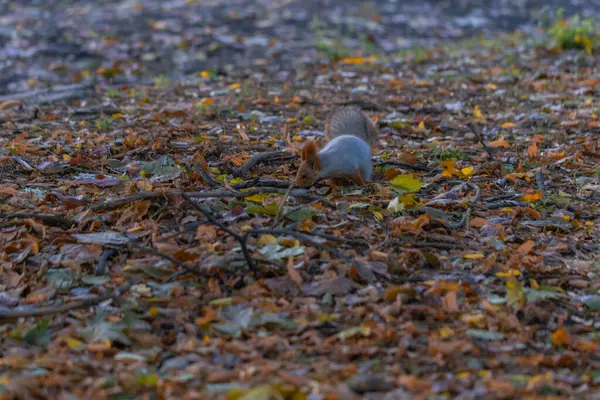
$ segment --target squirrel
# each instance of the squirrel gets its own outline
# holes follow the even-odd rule
[[[302,163],[298,171],[295,182],[297,187],[309,187],[321,178],[343,178],[348,179],[359,185],[364,185],[371,180],[372,173],[371,152],[371,145],[377,142],[377,131],[371,120],[359,109],[355,107],[345,107],[333,111],[327,119],[326,128],[326,136],[330,141],[319,151],[316,142],[311,140],[305,143],[302,149]]]

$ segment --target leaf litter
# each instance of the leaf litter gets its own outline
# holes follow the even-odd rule
[[[0,320],[0,394],[2,398],[75,396],[90,398],[159,396],[164,398],[287,399],[510,397],[554,396],[562,399],[596,393],[599,380],[599,214],[600,190],[596,53],[558,51],[520,33],[433,47],[424,52],[386,51],[385,34],[378,53],[368,55],[350,40],[348,57],[340,53],[344,41],[316,28],[317,47],[273,74],[264,73],[260,59],[252,65],[232,57],[247,74],[202,69],[176,81],[160,74],[147,84],[116,79],[136,73],[135,59],[96,67],[97,87],[78,86],[34,94],[44,100],[34,106],[33,95],[23,92],[1,102],[2,136]],[[381,140],[374,152],[375,180],[366,187],[345,187],[326,180],[309,190],[287,190],[297,168],[303,140],[322,137],[327,112],[338,105],[359,105],[379,124]],[[216,30],[205,50],[225,54],[270,44],[259,36],[245,39]],[[150,40],[168,40],[180,27],[177,18],[152,20]],[[367,31],[379,22],[365,5],[361,27]],[[56,65],[76,82],[91,72]],[[124,14],[147,11],[133,4],[122,4]],[[257,17],[268,28],[272,17]],[[47,75],[63,84],[64,75]],[[141,57],[151,65],[152,51]],[[102,47],[117,40],[106,36]]]

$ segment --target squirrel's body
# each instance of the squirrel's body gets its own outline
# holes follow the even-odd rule
[[[305,187],[310,186],[320,179],[325,178],[341,178],[348,179],[359,185],[363,185],[371,179],[372,174],[371,151],[371,145],[376,143],[377,131],[370,119],[359,109],[354,107],[346,107],[335,110],[328,118],[326,125],[326,136],[330,141],[319,151],[315,142],[311,140],[305,143],[302,150],[302,162],[296,177],[296,186]]]
[[[343,107],[335,110],[328,116],[325,128],[325,132],[328,139],[331,140],[338,136],[345,135],[352,135],[362,139],[372,146],[376,143],[378,135],[377,129],[369,117],[358,107]]]
[[[321,165],[321,170],[319,173],[319,178],[346,178],[353,173],[358,170],[361,174],[364,181],[369,181],[372,175],[371,152],[370,146],[364,141],[356,136],[346,135],[342,135],[336,137],[325,145],[318,153]]]

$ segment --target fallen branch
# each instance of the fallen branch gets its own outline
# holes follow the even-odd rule
[[[108,262],[109,259],[114,256],[117,252],[115,249],[109,248],[103,251],[99,260],[94,269],[95,275],[100,276],[105,275],[106,271],[106,266]]]
[[[95,203],[89,206],[91,211],[99,211],[122,206],[136,201],[150,199],[162,198],[166,196],[186,195],[193,198],[242,198],[251,196],[255,194],[272,193],[281,194],[285,194],[287,189],[268,187],[257,187],[243,192],[221,191],[173,192],[167,192],[163,193],[157,192],[144,192],[131,196],[117,199],[105,202]],[[303,189],[297,189],[290,192],[290,197],[304,198],[313,202],[321,202],[327,206],[335,208],[337,204],[320,196],[309,193]]]
[[[247,246],[247,236],[242,236],[236,233],[231,230],[226,226],[215,218],[213,216],[211,212],[206,210],[200,205],[193,201],[191,196],[187,193],[182,193],[183,198],[189,202],[194,208],[202,213],[209,221],[211,223],[219,228],[234,238],[240,244],[242,252],[250,269],[257,272],[257,268],[252,259],[249,253]]]
[[[92,306],[107,300],[116,298],[121,296],[128,291],[131,285],[130,283],[127,283],[112,293],[83,300],[75,301],[71,303],[54,306],[44,306],[33,309],[25,310],[4,310],[0,309],[0,320],[7,319],[13,319],[29,317],[35,317],[52,315],[65,313],[73,310]]]
[[[135,242],[131,242],[127,245],[135,249],[140,250],[146,253],[154,255],[169,261],[178,266],[182,267],[187,271],[194,274],[198,274],[198,270],[184,262],[183,262],[168,254],[159,251],[151,247],[145,246],[141,244]]]
[[[471,124],[468,125],[471,129],[471,130],[476,136],[479,142],[487,153],[489,157],[490,161],[495,161],[495,158],[492,149],[488,147],[484,140],[484,139],[479,130],[475,125]]]
[[[232,188],[237,190],[242,189],[257,187],[269,187],[285,189],[289,188],[290,182],[288,181],[276,180],[272,180],[259,178],[255,178],[249,181],[231,185]]]
[[[260,153],[254,156],[249,160],[241,167],[233,171],[236,176],[242,177],[246,175],[251,169],[260,164],[265,163],[276,161],[287,161],[296,158],[296,155],[292,153],[283,151],[276,151],[274,152],[268,152]]]
[[[194,168],[198,173],[204,181],[206,183],[211,187],[219,187],[222,185],[221,184],[213,179],[200,163],[194,163]]]
[[[66,230],[70,228],[74,223],[70,220],[61,215],[52,215],[29,213],[0,213],[0,218],[17,218],[21,219],[28,218],[36,219],[44,222],[49,225],[58,226]]]
[[[160,198],[165,196],[165,194],[157,192],[143,192],[132,196],[117,199],[105,202],[96,203],[92,204],[89,208],[93,211],[98,211],[118,207],[137,201],[156,198]]]
[[[411,170],[419,171],[430,172],[432,169],[426,166],[415,164],[411,164],[403,162],[391,160],[390,160],[379,162],[373,165],[376,167],[380,167],[388,165],[393,165],[404,169]]]

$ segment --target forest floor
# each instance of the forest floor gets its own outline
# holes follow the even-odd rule
[[[14,398],[357,399],[593,398],[600,395],[600,166],[600,107],[597,41],[581,41],[583,49],[561,50],[548,34],[510,12],[513,25],[493,26],[501,10],[483,7],[449,17],[450,5],[434,1],[395,13],[385,9],[387,2],[326,2],[330,12],[314,18],[319,2],[262,2],[173,2],[167,10],[160,2],[96,2],[87,8],[62,0],[41,5],[6,3],[2,21],[23,35],[0,32],[5,60],[0,104],[0,398]],[[380,142],[374,152],[375,180],[364,188],[324,181],[309,189],[287,189],[296,174],[302,142],[310,138],[322,139],[325,117],[335,106],[360,106],[380,127]]]

